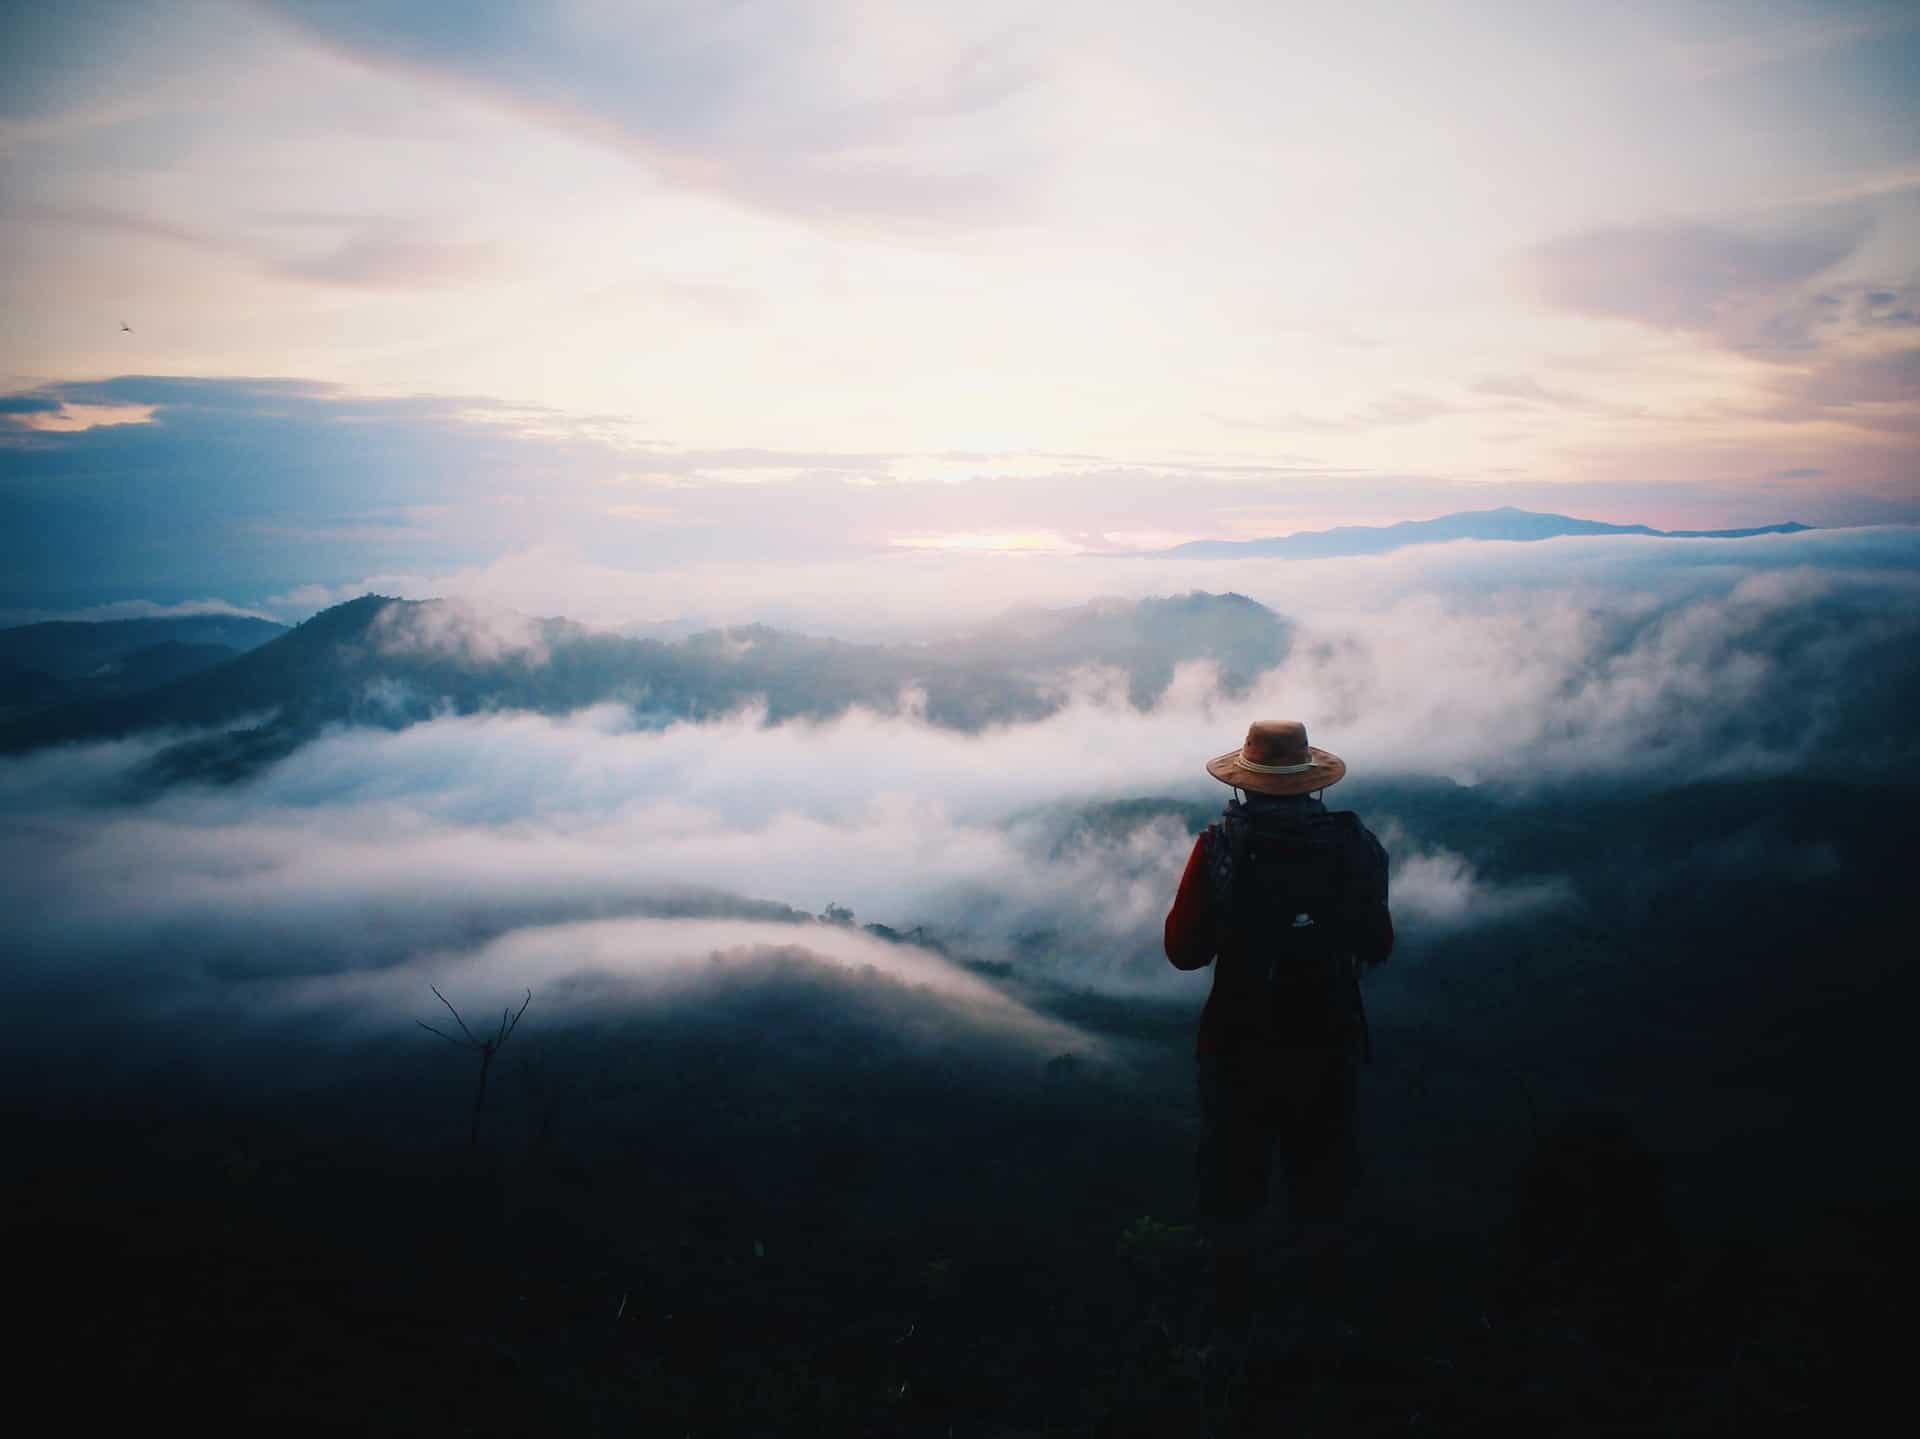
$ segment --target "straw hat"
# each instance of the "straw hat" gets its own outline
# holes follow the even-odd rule
[[[1221,782],[1244,790],[1271,795],[1295,795],[1324,789],[1342,779],[1347,765],[1331,752],[1308,745],[1305,725],[1296,721],[1254,721],[1241,748],[1207,761],[1207,772]]]

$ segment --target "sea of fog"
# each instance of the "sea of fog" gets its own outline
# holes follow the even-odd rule
[[[1387,843],[1404,954],[1419,955],[1423,939],[1581,909],[1578,876],[1504,860],[1492,871],[1471,830],[1427,824],[1408,784],[1486,795],[1509,813],[1571,797],[1655,796],[1705,781],[1806,787],[1827,777],[1911,779],[1920,538],[1906,528],[1714,542],[1624,539],[1449,545],[1366,560],[1198,563],[934,556],[918,566],[815,571],[682,577],[683,603],[839,633],[870,631],[882,611],[893,629],[931,633],[1010,604],[1080,603],[1095,595],[1237,590],[1269,605],[1297,627],[1286,660],[1230,696],[1208,663],[1177,661],[1171,686],[1143,708],[1118,676],[1091,666],[1064,675],[1062,703],[1048,718],[965,733],[931,723],[912,703],[771,725],[752,705],[707,722],[644,726],[617,703],[565,715],[450,715],[398,730],[339,727],[247,779],[129,797],[121,781],[162,739],[60,747],[0,760],[0,899],[10,915],[14,976],[47,1053],[140,1052],[116,1030],[216,1023],[234,1035],[299,1016],[304,1035],[407,1036],[431,983],[488,1013],[532,988],[549,1016],[581,975],[632,980],[628,1003],[695,1004],[718,955],[737,965],[796,946],[823,964],[929,990],[1044,1054],[1095,1044],[979,977],[978,965],[1014,966],[1024,983],[1198,1005],[1198,987],[1161,958],[1160,925],[1200,819],[1227,795],[1200,768],[1260,717],[1298,717],[1351,767],[1343,789]],[[529,643],[511,598],[537,611],[563,591],[604,622],[637,617],[605,574],[551,573],[531,595],[482,572],[452,585],[462,624],[417,640],[492,655]],[[852,911],[853,925],[798,925],[832,905]],[[1754,884],[1769,883],[1772,850],[1750,856]],[[924,943],[894,942],[859,928],[870,923]],[[1676,861],[1643,844],[1645,865]]]

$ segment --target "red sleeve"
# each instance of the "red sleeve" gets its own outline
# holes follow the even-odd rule
[[[1171,964],[1180,970],[1196,970],[1208,964],[1216,954],[1216,939],[1213,906],[1213,889],[1205,858],[1205,834],[1196,839],[1173,905],[1165,921],[1164,941],[1165,951]]]

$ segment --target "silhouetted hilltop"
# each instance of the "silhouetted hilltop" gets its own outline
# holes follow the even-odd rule
[[[1732,539],[1801,532],[1813,527],[1794,522],[1751,528],[1698,531],[1666,531],[1643,525],[1622,525],[1507,507],[1461,512],[1422,521],[1405,521],[1384,527],[1350,526],[1244,541],[1207,540],[1190,542],[1156,553],[1153,557],[1210,558],[1252,557],[1325,558],[1380,554],[1410,546],[1460,540],[1533,541],[1569,536],[1634,535],[1681,539]]]

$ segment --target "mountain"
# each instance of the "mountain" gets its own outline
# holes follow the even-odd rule
[[[1801,532],[1813,527],[1795,522],[1752,528],[1700,531],[1665,531],[1644,525],[1619,525],[1548,513],[1532,512],[1510,507],[1461,512],[1423,521],[1406,521],[1387,526],[1349,526],[1246,541],[1202,540],[1151,553],[1150,558],[1328,558],[1382,554],[1410,546],[1459,540],[1531,541],[1568,536],[1633,535],[1681,539],[1732,539]]]
[[[831,717],[858,705],[889,712],[914,703],[931,723],[962,730],[1046,716],[1068,701],[1072,671],[1092,664],[1123,672],[1132,702],[1145,708],[1164,692],[1179,662],[1202,659],[1218,665],[1231,692],[1284,659],[1292,636],[1286,621],[1243,595],[1196,594],[1135,602],[1103,601],[1066,610],[1019,610],[978,631],[916,645],[862,644],[790,633],[759,625],[705,631],[673,642],[596,631],[566,620],[481,612],[445,601],[406,601],[371,595],[329,609],[252,651],[147,690],[53,706],[0,723],[0,753],[163,730],[216,731],[166,750],[159,762],[164,776],[232,777],[269,763],[327,727],[356,724],[396,729],[440,715],[516,710],[561,714],[606,701],[624,704],[647,726],[707,718],[759,703],[770,721]]]
[[[229,661],[287,632],[285,626],[247,616],[212,614],[164,618],[93,622],[73,621],[44,622],[0,630],[0,717],[15,717],[59,704],[124,695],[157,686]]]

